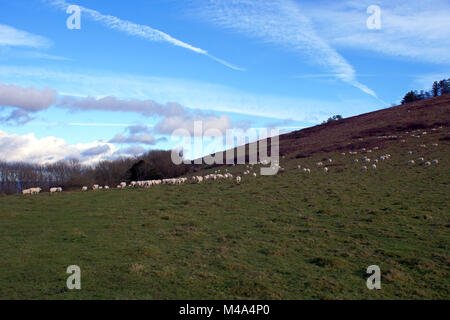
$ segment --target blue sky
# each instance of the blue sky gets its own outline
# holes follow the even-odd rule
[[[316,124],[337,113],[346,117],[383,108],[400,101],[404,93],[412,89],[429,89],[433,81],[448,77],[450,73],[450,3],[446,1],[302,1],[292,0],[262,1],[150,0],[110,1],[17,0],[0,2],[0,160],[49,162],[76,157],[87,163],[129,155],[152,149],[171,149],[175,143],[170,139],[172,131],[178,128],[191,130],[193,121],[203,120],[207,127],[221,130],[275,127],[284,132]],[[81,7],[81,29],[68,30],[66,7],[72,3]],[[368,29],[366,21],[372,15],[366,11],[371,4],[380,7],[380,29]]]

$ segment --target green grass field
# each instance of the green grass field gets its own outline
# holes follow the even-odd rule
[[[240,185],[230,181],[210,182],[177,186],[165,185],[144,189],[74,192],[51,195],[47,193],[34,196],[8,196],[0,198],[0,299],[446,299],[450,299],[449,248],[449,192],[450,164],[448,160],[448,145],[420,150],[414,140],[409,144],[396,143],[370,156],[392,153],[392,159],[379,163],[377,169],[364,172],[352,161],[356,156],[343,156],[338,153],[317,154],[307,159],[284,158],[281,162],[287,172],[273,176],[244,177]],[[381,266],[382,290],[368,290],[366,286],[366,267],[373,264]],[[80,265],[82,290],[66,289],[66,268],[70,265]],[[428,159],[439,159],[439,164],[426,167],[422,165],[408,166],[407,161],[420,155]],[[312,164],[328,156],[334,160],[328,175]],[[313,171],[307,176],[295,167],[299,163]],[[243,166],[228,167],[232,173],[243,173]],[[404,154],[410,149],[416,151],[412,157]]]

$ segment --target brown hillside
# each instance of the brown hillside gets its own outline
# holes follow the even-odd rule
[[[450,122],[450,94],[438,97],[380,110],[344,119],[339,121],[304,129],[286,134],[280,136],[280,155],[294,155],[298,158],[307,157],[317,152],[346,151],[367,147],[383,146],[383,142],[389,141],[388,136],[404,136],[405,132],[417,129],[425,129],[437,126],[448,126]]]
[[[420,101],[388,108],[348,118],[333,122],[299,130],[286,134],[280,135],[280,156],[286,156],[292,158],[306,158],[318,153],[324,153],[336,151],[350,151],[377,146],[382,148],[388,145],[390,140],[396,140],[408,137],[407,132],[419,129],[425,129],[440,126],[447,127],[450,123],[450,94]],[[247,153],[248,162],[248,145],[246,145]],[[444,140],[450,139],[447,135]]]

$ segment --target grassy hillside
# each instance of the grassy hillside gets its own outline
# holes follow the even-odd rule
[[[77,192],[31,196],[0,197],[0,299],[9,299],[254,299],[377,299],[450,299],[449,248],[449,184],[450,172],[449,151],[449,129],[450,103],[448,98],[441,97],[348,119],[288,134],[281,138],[282,165],[287,172],[273,176],[243,177],[243,182],[218,181],[177,186],[165,185],[142,189]],[[66,267],[74,264],[81,267],[82,290],[69,292],[66,287]],[[366,267],[379,264],[382,274],[382,290],[366,289]],[[354,159],[365,155],[373,159],[387,153],[392,155],[390,160],[380,161],[377,168],[363,172]],[[408,166],[408,159],[439,159],[439,164],[426,167],[421,162]],[[332,158],[328,173],[314,166],[315,161]],[[228,166],[230,173],[242,174],[246,166]],[[312,169],[310,176],[295,168],[298,164]],[[366,154],[360,148],[380,148]],[[357,155],[348,155],[349,150],[359,151]]]

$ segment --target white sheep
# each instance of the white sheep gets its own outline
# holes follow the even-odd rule
[[[324,167],[323,169],[326,174],[329,170],[327,167]]]
[[[413,165],[415,164],[415,161],[414,160],[410,160],[409,159],[408,164]]]
[[[236,177],[236,182],[239,184],[241,181],[241,177],[239,176]]]
[[[429,166],[431,166],[431,162],[428,161],[423,164],[428,167]]]
[[[372,169],[376,169],[377,168],[376,164],[372,164],[371,167]]]
[[[436,159],[435,159],[431,161],[433,165],[434,164],[438,164],[440,162]]]
[[[361,170],[362,168],[362,171],[367,171],[367,166],[362,166]]]
[[[83,186],[82,189],[82,191],[87,191],[88,189],[88,187],[87,186]]]

